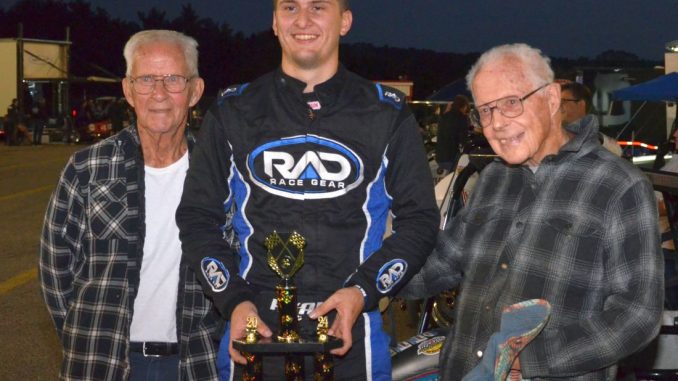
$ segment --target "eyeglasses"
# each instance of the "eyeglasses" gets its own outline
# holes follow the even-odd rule
[[[493,112],[496,108],[503,116],[510,118],[515,118],[521,115],[524,112],[523,101],[550,84],[547,83],[530,92],[523,97],[513,96],[504,97],[477,107],[470,112],[471,120],[475,126],[483,128],[489,126],[492,121],[493,116]],[[490,103],[495,103],[495,106],[489,106]]]
[[[135,78],[130,77],[130,82],[136,94],[145,95],[152,93],[155,87],[156,82],[161,81],[166,91],[173,93],[178,93],[183,92],[186,88],[187,82],[191,80],[193,77],[186,78],[185,76],[174,74],[160,76],[148,75],[139,76]]]

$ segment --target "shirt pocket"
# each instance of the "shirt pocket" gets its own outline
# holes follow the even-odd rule
[[[459,218],[455,219],[453,223],[460,223],[460,228],[459,232],[463,235],[459,239],[472,240],[478,239],[489,240],[496,240],[498,236],[503,237],[506,229],[509,224],[504,221],[508,218],[510,218],[510,214],[505,213],[501,206],[495,205],[489,205],[484,207],[469,209],[462,209],[460,213]]]
[[[91,234],[93,239],[102,239],[106,240],[115,238],[126,239],[128,235],[125,229],[125,221],[127,217],[127,212],[126,183],[124,179],[108,179],[106,180],[96,181],[89,184],[88,214]]]
[[[469,209],[469,208],[462,209],[460,216],[461,222],[465,225],[473,226],[477,228],[492,222],[493,221],[499,219],[502,214],[502,207],[495,205],[489,205],[482,207]]]
[[[531,235],[527,242],[534,242],[534,248],[541,252],[569,253],[569,256],[586,254],[590,255],[598,251],[601,240],[602,229],[598,225],[598,223],[584,216],[577,216],[571,213],[563,212],[554,212],[533,223],[535,229],[531,231]]]
[[[511,216],[511,212],[504,209],[499,205],[490,205],[471,209],[462,209],[459,216],[452,222],[461,224],[452,228],[455,233],[455,240],[463,243],[463,250],[468,253],[473,252],[479,253],[496,250],[500,250],[503,246],[510,227]]]
[[[598,237],[600,237],[602,229],[597,222],[589,219],[587,219],[567,213],[556,213],[548,216],[544,221],[544,225],[555,234],[566,237],[572,237],[584,239]]]
[[[538,221],[543,227],[534,232],[533,239],[527,240],[535,243],[532,252],[534,256],[544,255],[543,261],[548,264],[552,278],[561,280],[563,285],[567,285],[568,298],[578,297],[602,285],[604,266],[604,244],[603,235],[604,231],[600,221],[591,215],[576,215],[566,212],[555,212]]]

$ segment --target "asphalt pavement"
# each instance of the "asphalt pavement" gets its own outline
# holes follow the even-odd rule
[[[43,217],[47,203],[61,171],[71,154],[84,146],[50,144],[37,146],[9,147],[0,142],[0,352],[2,356],[0,363],[0,380],[56,380],[61,356],[58,339],[40,293],[37,278],[38,248]]]

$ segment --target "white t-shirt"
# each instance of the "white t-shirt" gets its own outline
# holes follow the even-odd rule
[[[145,212],[146,232],[144,245],[139,288],[134,304],[134,311],[131,326],[131,341],[177,342],[176,325],[176,311],[181,255],[181,244],[179,238],[179,230],[175,221],[175,213],[180,201],[184,181],[189,164],[187,152],[181,159],[167,167],[159,168],[145,167]]]

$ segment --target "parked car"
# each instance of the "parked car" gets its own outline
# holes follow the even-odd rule
[[[79,109],[74,109],[72,113],[74,120],[74,127],[72,131],[71,141],[76,142],[94,142],[108,137],[115,133],[112,119],[114,114],[118,112],[118,117],[122,117],[122,128],[128,123],[127,110],[127,104],[124,98],[120,98],[111,96],[105,96],[83,102]]]

